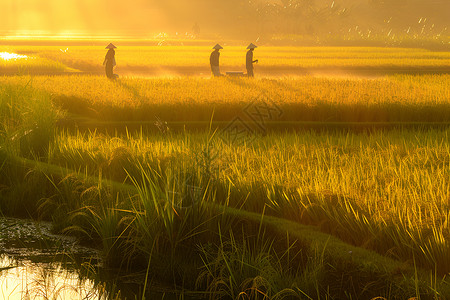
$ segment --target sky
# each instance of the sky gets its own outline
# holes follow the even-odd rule
[[[293,28],[292,32],[303,34],[312,28],[314,32],[320,32],[321,27],[325,33],[340,26],[355,26],[364,27],[366,20],[372,22],[365,29],[386,27],[385,21],[394,16],[392,24],[398,19],[398,31],[416,27],[419,19],[427,19],[430,27],[436,22],[436,28],[450,27],[450,0],[0,0],[0,35],[50,35],[127,36],[153,37],[161,32],[169,32],[172,36],[176,31],[181,35],[192,31],[194,24],[199,23],[202,33],[207,34],[240,36],[250,32],[257,35],[268,31],[275,32]],[[302,17],[284,12],[291,3],[303,3],[305,8],[311,3],[316,6],[308,11],[309,15],[299,13]],[[277,9],[269,5],[259,11],[255,9],[260,3],[278,4]],[[278,8],[278,14],[275,18],[270,17]],[[377,2],[383,5],[370,5]]]
[[[0,17],[2,24],[0,31],[21,34],[63,34],[112,35],[131,34],[139,35],[154,34],[163,31],[180,31],[180,33],[191,31],[195,23],[199,22],[205,26],[212,26],[225,19],[221,13],[220,9],[227,0],[0,0]]]
[[[165,27],[170,24],[170,20],[160,10],[170,4],[153,5],[150,0],[80,0],[0,0],[0,17],[2,21],[2,30],[10,32],[25,33],[60,34],[83,33],[98,35],[105,34],[120,34],[125,31],[133,31],[140,34],[147,32],[154,32]],[[164,3],[164,0],[152,2]]]

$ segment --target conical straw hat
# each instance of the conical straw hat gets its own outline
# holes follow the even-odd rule
[[[258,47],[252,43],[246,48],[249,49],[254,49]]]
[[[111,42],[105,49],[113,49],[118,47],[114,46]]]
[[[215,49],[223,49],[223,47],[221,45],[217,44],[212,48]]]

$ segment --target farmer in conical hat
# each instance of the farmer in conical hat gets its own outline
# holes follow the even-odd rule
[[[117,76],[113,74],[113,69],[116,64],[115,57],[115,50],[113,49],[118,48],[111,43],[104,49],[109,49],[105,57],[103,64],[105,67],[106,76],[111,79],[115,79],[116,77]]]
[[[220,54],[219,50],[224,48],[218,44],[217,44],[212,48],[215,49],[211,54],[210,56],[210,60],[211,70],[214,77],[222,76],[221,72],[220,74],[219,60]]]
[[[253,63],[258,63],[258,60],[253,60],[253,52],[256,47],[257,49],[257,46],[252,43],[246,48],[249,49],[249,50],[246,55],[246,62],[247,76],[250,77],[254,77],[253,68]]]

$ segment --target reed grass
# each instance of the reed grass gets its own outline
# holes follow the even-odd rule
[[[31,79],[19,85],[0,85],[0,113],[2,116],[0,127],[0,134],[2,137],[4,147],[17,154],[30,156],[37,156],[44,155],[53,139],[55,131],[56,120],[61,117],[61,112],[53,108],[50,95],[48,93],[36,91],[30,87]]]

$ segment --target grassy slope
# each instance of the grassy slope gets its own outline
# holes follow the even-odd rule
[[[298,255],[297,250],[308,256],[306,268],[313,267],[316,271],[309,273],[308,269],[296,270],[306,276],[313,276],[306,281],[316,282],[317,286],[311,290],[307,285],[300,284],[297,288],[310,293],[315,289],[318,297],[327,291],[332,299],[338,296],[337,292],[342,296],[349,292],[358,297],[367,297],[384,296],[390,299],[400,299],[406,296],[410,297],[420,295],[424,297],[430,297],[434,294],[444,296],[450,294],[450,287],[446,281],[436,281],[424,270],[399,261],[381,256],[371,251],[349,245],[334,237],[318,231],[316,227],[303,225],[280,218],[219,205],[212,203],[207,203],[208,210],[215,211],[229,223],[234,225],[238,234],[241,229],[251,238],[252,234],[259,235],[263,232],[280,243],[286,242],[286,237],[293,256]],[[13,163],[17,169],[30,170],[36,174],[40,174],[52,181],[73,176],[77,172],[55,165],[51,165],[26,159],[10,157],[8,164]],[[92,177],[86,177],[80,174],[78,179],[87,187],[92,184],[107,189],[119,190],[132,194],[139,193],[135,186],[112,181],[104,180],[99,185],[98,178]],[[93,224],[86,226],[70,217],[70,227],[81,226],[88,231]],[[115,206],[116,211],[129,211],[128,207]],[[72,203],[71,206],[74,211],[80,211],[84,209]],[[112,236],[114,240],[113,244],[121,244],[120,237]],[[177,268],[193,271],[181,263]],[[64,203],[60,212],[63,216],[67,209]],[[152,272],[153,276],[160,271],[157,266]],[[276,255],[284,256],[283,250]],[[186,276],[199,276],[194,273]],[[64,186],[59,183],[55,188]],[[275,249],[284,249],[276,245]],[[109,255],[114,252],[109,248]],[[116,252],[115,255],[125,255]]]

